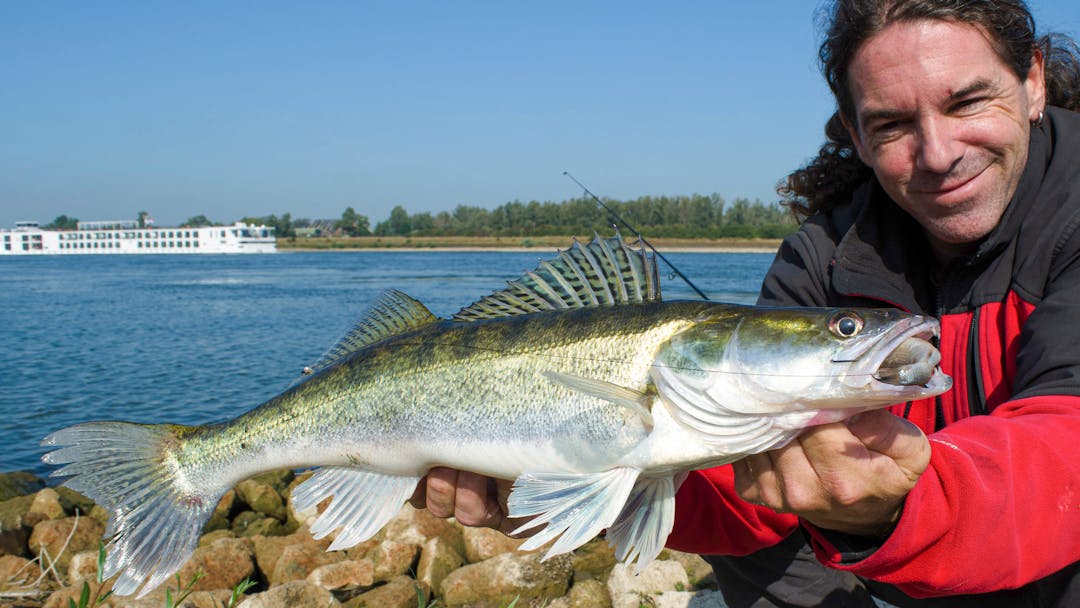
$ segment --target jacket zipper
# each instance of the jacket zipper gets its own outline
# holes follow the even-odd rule
[[[976,307],[971,317],[967,352],[968,408],[971,416],[988,414],[980,362],[979,324],[981,308]]]

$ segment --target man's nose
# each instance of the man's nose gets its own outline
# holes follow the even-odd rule
[[[927,117],[918,122],[918,145],[916,151],[916,165],[918,169],[928,172],[941,174],[948,173],[962,158],[964,151],[964,145],[956,137],[953,121],[945,117]]]

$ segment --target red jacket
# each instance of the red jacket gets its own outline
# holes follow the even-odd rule
[[[931,256],[921,229],[873,182],[860,189],[849,204],[811,218],[784,242],[764,282],[760,305],[850,306],[892,306],[941,318],[941,368],[955,379],[954,389],[938,398],[893,406],[891,411],[916,423],[928,436],[932,450],[931,463],[906,500],[901,519],[889,538],[866,552],[843,551],[836,535],[804,524],[819,560],[828,566],[893,585],[915,597],[988,592],[1021,587],[1080,561],[1080,115],[1051,107],[1042,126],[1033,130],[1028,162],[1015,195],[997,228],[971,257],[953,263],[938,284],[930,278]],[[800,526],[797,518],[745,503],[734,492],[730,466],[693,473],[678,491],[675,528],[667,545],[696,553],[743,555],[776,543]]]

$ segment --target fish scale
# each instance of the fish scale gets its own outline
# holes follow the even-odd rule
[[[53,473],[110,510],[106,567],[117,594],[147,593],[173,574],[194,550],[203,525],[222,494],[240,480],[273,468],[319,468],[292,492],[295,505],[302,510],[332,499],[310,530],[318,538],[334,535],[330,549],[347,548],[372,536],[395,515],[431,466],[443,465],[515,481],[508,502],[511,517],[529,518],[526,550],[552,543],[545,557],[574,549],[605,529],[620,558],[643,566],[658,555],[674,521],[675,476],[687,470],[720,465],[788,442],[806,426],[843,419],[858,412],[944,392],[952,382],[936,368],[940,357],[929,341],[937,332],[937,321],[889,309],[771,309],[706,302],[663,302],[654,259],[616,237],[575,246],[447,319],[439,319],[406,294],[390,290],[378,298],[357,325],[284,392],[235,419],[201,427],[104,421],[79,424],[53,433],[43,443],[54,448],[43,460],[63,467]]]

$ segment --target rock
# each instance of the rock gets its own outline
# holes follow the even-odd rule
[[[267,591],[250,596],[242,602],[238,604],[237,608],[333,608],[341,605],[328,590],[319,587],[303,580],[296,580],[277,586],[272,587]]]
[[[613,548],[604,538],[597,538],[588,542],[574,551],[572,556],[575,579],[582,578],[606,578],[607,574],[617,562]]]
[[[246,578],[253,577],[255,573],[254,552],[253,544],[249,539],[231,538],[222,538],[207,546],[199,547],[179,570],[180,580],[185,586],[200,571],[204,573],[192,589],[199,590],[231,589]]]
[[[717,589],[718,585],[712,567],[700,555],[681,552],[669,549],[665,549],[661,554],[659,559],[679,562],[687,573],[689,584],[688,590]]]
[[[478,527],[462,527],[462,534],[464,549],[463,555],[468,563],[477,563],[501,554],[517,551],[525,539],[513,539],[496,530]]]
[[[612,605],[610,596],[606,585],[598,580],[587,580],[576,582],[570,590],[566,597],[568,608],[611,608]]]
[[[59,519],[66,516],[64,508],[61,504],[60,497],[56,490],[49,488],[44,488],[36,493],[29,509],[27,513],[34,513],[43,515],[47,519]]]
[[[234,507],[237,503],[236,498],[236,493],[234,489],[229,489],[219,500],[215,508],[203,529],[204,533],[222,529],[229,529],[231,526],[231,519],[234,513]]]
[[[64,486],[58,486],[55,491],[59,494],[61,503],[66,511],[72,515],[77,513],[81,516],[88,515],[96,505],[91,499],[80,493]]]
[[[384,527],[385,538],[399,542],[423,545],[428,539],[442,537],[460,554],[464,556],[465,552],[462,537],[462,526],[455,521],[436,517],[432,515],[424,508],[419,510],[406,503],[400,513]]]
[[[25,522],[28,513],[34,499],[34,495],[23,495],[0,502],[0,555],[6,554],[28,556],[27,545],[31,526],[27,526]]]
[[[387,581],[410,571],[413,567],[420,549],[419,545],[411,543],[405,543],[388,540],[377,545],[367,553],[367,557],[373,562],[375,581]]]
[[[346,560],[321,566],[314,569],[306,578],[308,582],[326,590],[352,589],[368,587],[374,584],[374,568],[371,560],[367,559],[359,560]]]
[[[166,583],[143,598],[137,599],[133,596],[120,597],[116,596],[111,596],[104,605],[110,608],[161,608],[166,605],[166,590],[171,590],[173,597],[177,597],[177,591],[175,586]],[[231,590],[222,589],[207,591],[195,591],[180,603],[176,608],[220,608],[226,605],[231,596]]]
[[[97,571],[97,567],[98,551],[94,550],[88,551],[81,551],[73,555],[68,566],[68,584],[75,587],[80,587],[83,581],[96,581]]]
[[[638,608],[643,597],[654,597],[677,591],[681,592],[686,590],[689,584],[687,574],[680,563],[673,561],[653,561],[639,573],[635,574],[636,566],[620,563],[613,567],[607,582],[608,591],[614,608]]]
[[[11,555],[2,555],[0,559],[0,590],[9,590],[32,585],[41,575],[41,568],[36,563],[19,556]]]
[[[230,529],[220,529],[205,533],[199,538],[197,547],[201,547],[208,546],[221,539],[226,538],[236,538],[235,534]]]
[[[260,514],[257,518],[248,520],[245,525],[234,527],[232,531],[235,535],[243,537],[249,537],[258,535],[265,536],[286,536],[290,531],[286,525],[274,517],[264,516]]]
[[[443,600],[447,607],[464,606],[503,608],[517,598],[520,607],[528,600],[560,597],[566,594],[572,574],[572,560],[567,554],[556,556],[545,562],[540,561],[542,556],[537,553],[522,554],[503,554],[484,561],[459,568],[445,578],[441,588]]]
[[[287,545],[282,551],[271,572],[266,575],[271,585],[279,585],[286,582],[306,579],[311,572],[320,566],[344,560],[345,556],[340,552],[327,552],[320,546],[312,542]]]
[[[30,495],[45,487],[46,483],[44,480],[29,472],[23,471],[18,472],[0,473],[0,503],[15,497]]]
[[[296,528],[312,525],[320,512],[318,505],[309,508],[303,511],[298,511],[295,506],[295,503],[287,498],[287,524]],[[293,490],[301,483],[311,477],[312,473],[309,471],[296,476],[283,494],[291,497]],[[329,504],[328,500],[323,503],[323,509]]]
[[[259,474],[251,478],[253,480],[259,483],[268,485],[276,490],[283,498],[287,499],[291,493],[292,483],[296,477],[295,473],[290,469],[279,469]]]
[[[286,512],[283,500],[278,490],[271,485],[254,479],[249,479],[241,482],[235,487],[237,497],[251,507],[252,511],[277,519],[283,523],[286,518]]]
[[[430,591],[425,584],[403,575],[395,578],[383,585],[355,597],[345,603],[345,608],[409,608],[427,606],[430,595]]]
[[[416,580],[426,585],[430,589],[439,589],[443,580],[452,572],[464,564],[464,558],[459,554],[442,538],[435,538],[427,541],[421,549],[416,571]]]
[[[44,563],[54,563],[61,573],[65,572],[73,556],[81,551],[96,550],[104,532],[104,527],[97,520],[87,517],[68,517],[61,519],[43,521],[34,527],[28,542],[29,549],[33,554],[42,558]],[[48,557],[41,557],[44,552]]]

